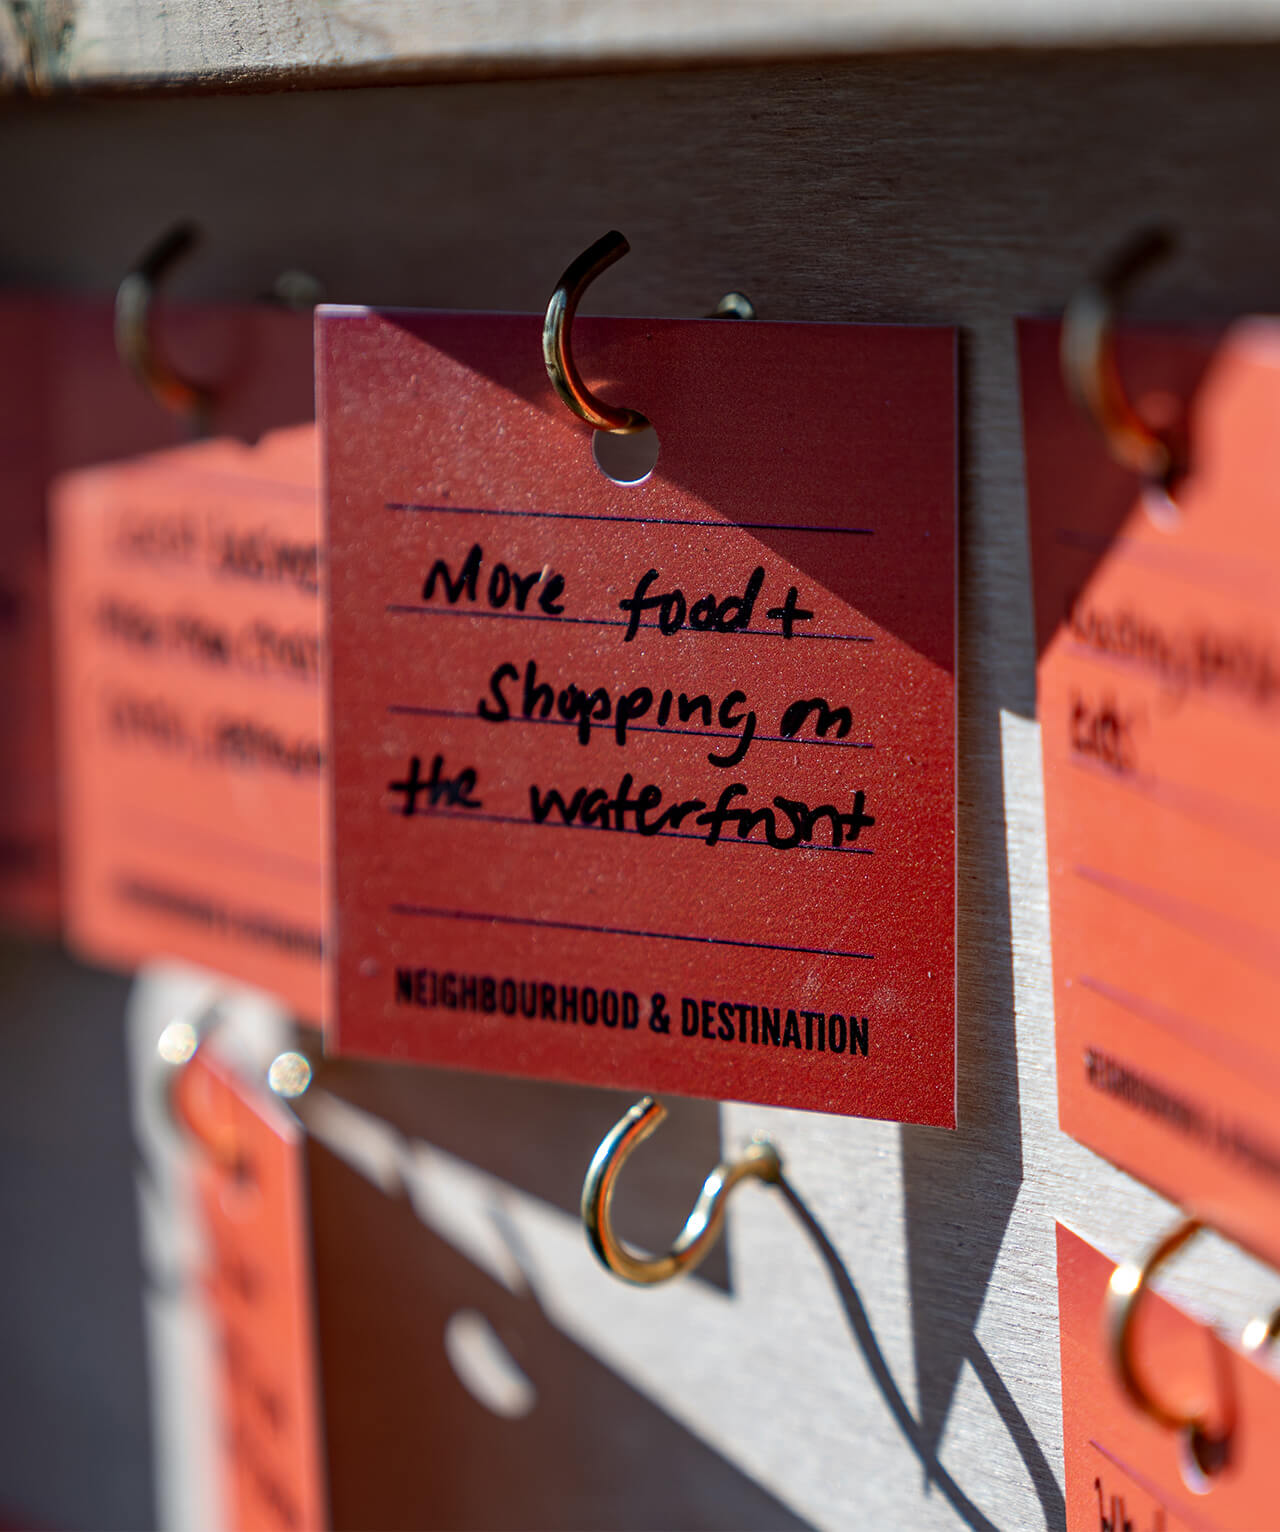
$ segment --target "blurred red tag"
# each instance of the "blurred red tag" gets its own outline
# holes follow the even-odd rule
[[[1188,410],[1192,470],[1172,511],[1115,465],[1063,392],[1057,365],[1057,326],[1030,321],[1020,327],[1028,482],[1039,648],[1038,687],[1044,761],[1061,1121],[1065,1130],[1272,1261],[1280,1261],[1280,1136],[1274,1109],[1280,1085],[1280,817],[1275,798],[1280,758],[1280,323],[1249,320],[1220,338],[1126,337],[1120,362],[1139,396],[1157,388],[1173,396],[1167,413]]]
[[[1185,1435],[1152,1422],[1130,1402],[1114,1372],[1103,1328],[1105,1298],[1114,1263],[1060,1224],[1057,1231],[1067,1517],[1068,1532],[1253,1532],[1276,1524],[1274,1446],[1280,1426],[1280,1380],[1228,1346],[1216,1333],[1154,1294],[1145,1294],[1135,1327],[1134,1358],[1144,1381],[1166,1407],[1206,1415],[1214,1430],[1226,1434],[1225,1465],[1207,1476],[1192,1460]]]
[[[288,1111],[264,1092],[251,1092],[229,1067],[200,1053],[186,1066],[180,1089],[182,1110],[198,1140],[198,1180],[202,1218],[209,1249],[207,1282],[220,1356],[221,1432],[227,1524],[237,1532],[314,1532],[327,1525],[314,1328],[303,1131]]]
[[[955,517],[954,333],[949,329],[604,320],[577,322],[577,353],[609,392],[653,421],[662,447],[655,472],[638,484],[615,483],[593,461],[592,436],[555,398],[543,368],[538,318],[329,310],[319,315],[317,349],[329,512],[339,975],[333,1041],[341,1051],[575,1081],[733,1098],[942,1125],[954,1124],[954,787]]]
[[[58,917],[57,819],[45,487],[49,456],[48,425],[49,398],[45,383],[51,337],[48,311],[36,299],[0,303],[0,716],[4,721],[0,733],[0,919],[54,932]]]
[[[324,757],[319,672],[319,568],[315,427],[308,424],[270,435],[254,447],[223,439],[66,476],[54,496],[59,692],[66,846],[64,855],[66,923],[70,940],[89,957],[126,966],[160,953],[181,956],[276,992],[300,1015],[318,1018],[322,1001],[322,810]]]
[[[0,918],[54,932],[59,918],[58,828],[47,509],[48,482],[57,473],[183,442],[188,427],[163,409],[123,370],[115,348],[112,304],[27,293],[0,298],[0,625]],[[312,415],[310,326],[298,316],[259,308],[164,307],[157,324],[158,341],[186,374],[218,383],[218,423],[228,431],[251,434]]]

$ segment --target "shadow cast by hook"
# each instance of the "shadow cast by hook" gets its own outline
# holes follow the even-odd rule
[[[972,1500],[927,1447],[922,1432],[892,1374],[853,1279],[819,1222],[786,1178],[780,1177],[778,1185],[795,1217],[824,1262],[838,1294],[851,1331],[876,1386],[906,1441],[916,1454],[929,1477],[968,1527],[975,1532],[1002,1532]],[[1005,1426],[1027,1470],[1044,1515],[1047,1532],[1065,1532],[1066,1516],[1063,1492],[1033,1432],[991,1362],[975,1339],[970,1361],[975,1374]]]

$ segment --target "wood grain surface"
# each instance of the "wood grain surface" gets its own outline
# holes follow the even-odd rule
[[[1177,319],[1274,308],[1280,283],[1280,223],[1272,188],[1280,109],[1276,48],[1260,47],[898,56],[848,63],[230,98],[19,101],[4,111],[0,193],[13,216],[0,229],[0,272],[10,283],[105,291],[140,249],[179,215],[198,218],[209,236],[176,285],[185,296],[253,297],[287,267],[313,271],[334,301],[536,311],[570,257],[610,226],[626,231],[634,252],[591,291],[589,310],[694,316],[737,287],[770,319],[948,322],[962,326],[962,618],[960,804],[960,1130],[953,1134],[726,1104],[719,1113],[726,1142],[768,1129],[782,1150],[802,1208],[752,1188],[730,1214],[731,1292],[700,1283],[660,1292],[632,1291],[595,1272],[564,1203],[516,1187],[506,1199],[532,1260],[541,1312],[806,1521],[821,1528],[1063,1526],[1053,1221],[1059,1217],[1117,1256],[1142,1246],[1172,1216],[1170,1207],[1057,1131],[1040,775],[1013,316],[1057,311],[1083,272],[1138,226],[1160,219],[1178,230],[1179,253],[1138,295],[1137,312]],[[1280,1293],[1280,1277],[1213,1243],[1177,1270],[1172,1291],[1230,1328]],[[579,1174],[510,1099],[453,1143],[443,1174],[458,1207],[483,1194],[457,1165],[481,1163],[494,1134],[520,1143],[570,1201]],[[1190,7],[1147,5],[1145,15],[1188,19]],[[662,1157],[661,1134],[642,1153]]]
[[[1280,35],[1278,0],[1076,0],[1072,5],[1049,5],[1036,0],[792,0],[786,5],[760,0],[648,0],[623,6],[600,0],[429,0],[223,0],[5,0],[0,6],[0,89],[204,86],[218,88],[543,74],[602,68],[641,69],[760,60],[835,57],[924,48],[1042,47],[1273,40]]]

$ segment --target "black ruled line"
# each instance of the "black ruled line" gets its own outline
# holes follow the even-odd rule
[[[697,527],[725,530],[753,530],[809,533],[831,535],[872,536],[875,529],[857,527],[838,527],[809,524],[781,524],[770,522],[744,522],[719,519],[692,519],[653,517],[632,517],[608,514],[570,513],[432,505],[407,502],[385,502],[387,510],[514,518],[623,523],[641,526],[664,526]]]
[[[403,903],[393,903],[388,906],[391,913],[416,917],[556,929],[592,934],[635,937],[653,940],[676,941],[791,953],[832,958],[874,961],[874,955],[859,952],[785,945],[736,939],[663,932],[488,913],[447,909]]]
[[[631,624],[624,620],[500,611],[476,607],[440,607],[403,603],[387,603],[385,610],[389,614],[425,615],[596,626],[627,628]],[[874,642],[873,636],[793,632],[790,639],[834,641],[870,644]],[[762,630],[746,628],[726,630],[731,634],[777,638],[788,637],[780,630]],[[725,629],[699,629],[683,626],[668,636],[710,633],[726,637]],[[660,624],[640,622],[639,631],[660,631]]]
[[[566,821],[549,817],[543,821],[487,813],[477,810],[415,810],[414,814],[406,816],[398,805],[388,805],[389,812],[400,818],[430,818],[477,821],[496,824],[535,828],[560,828],[595,831],[608,835],[640,835],[646,839],[681,838],[714,846],[748,846],[774,850],[784,854],[793,851],[816,851],[824,853],[874,855],[873,848],[861,846],[839,846],[800,842],[792,846],[776,847],[766,840],[722,836],[713,843],[708,843],[705,835],[675,830],[661,830],[652,835],[646,835],[637,828]]]
[[[392,703],[386,708],[390,714],[476,720],[491,724],[496,722],[474,711]],[[646,733],[730,740],[738,740],[740,735],[707,729],[672,728],[628,723],[627,733]],[[770,742],[843,748],[874,749],[873,743],[838,739],[768,736],[756,733],[751,742]],[[557,726],[578,728],[578,721],[571,719],[512,716],[506,722]],[[593,732],[607,734],[613,731],[592,720]]]

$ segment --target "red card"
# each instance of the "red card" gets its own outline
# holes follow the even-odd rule
[[[662,447],[655,472],[639,484],[616,484],[595,465],[591,436],[555,398],[544,371],[535,317],[320,311],[317,345],[329,516],[338,947],[334,1044],[342,1051],[560,1079],[758,1101],[944,1125],[954,1124],[954,740],[955,538],[954,332],[946,329],[604,320],[577,322],[578,357],[609,394],[652,420]]]
[[[1211,1431],[1227,1433],[1225,1466],[1209,1475],[1197,1470],[1183,1434],[1152,1422],[1131,1403],[1115,1374],[1103,1327],[1105,1298],[1114,1263],[1060,1224],[1057,1228],[1067,1519],[1069,1532],[1251,1532],[1276,1525],[1274,1446],[1280,1426],[1280,1380],[1233,1349],[1216,1334],[1155,1294],[1145,1294],[1135,1325],[1133,1357],[1144,1383],[1168,1409],[1204,1415]]]
[[[122,368],[116,353],[111,302],[14,293],[0,301],[0,483],[5,501],[0,521],[0,713],[6,724],[0,735],[0,918],[55,931],[59,912],[57,821],[51,627],[46,503],[49,480],[58,472],[179,443],[188,437],[187,425],[162,409]],[[184,372],[211,383],[218,393],[218,425],[230,432],[256,434],[273,425],[312,418],[310,326],[298,316],[259,308],[162,307],[156,322],[157,342]]]
[[[269,435],[255,447],[225,439],[64,477],[55,496],[59,690],[63,776],[66,927],[75,946],[97,960],[129,966],[158,952],[181,956],[279,993],[301,1016],[319,1017],[322,1002],[323,750],[319,670],[319,555],[314,425]]]
[[[313,1531],[327,1525],[318,1400],[303,1134],[295,1118],[267,1093],[251,1091],[227,1066],[200,1052],[184,1070],[179,1089],[181,1109],[197,1139],[200,1204],[209,1253],[208,1287],[218,1339],[224,1490],[229,1525],[237,1532]]]
[[[1038,679],[1045,776],[1061,1122],[1065,1130],[1272,1261],[1280,1261],[1280,1139],[1274,1107],[1280,1083],[1280,896],[1280,821],[1274,794],[1280,762],[1280,324],[1252,320],[1222,337],[1126,336],[1120,362],[1136,393],[1171,392],[1187,418],[1192,469],[1172,515],[1118,467],[1064,395],[1057,367],[1057,326],[1030,321],[1020,331],[1039,656]]]
[[[58,899],[52,672],[44,482],[48,459],[48,400],[44,373],[50,339],[47,311],[35,301],[0,303],[0,538],[0,745],[0,918],[51,931],[57,929]]]

